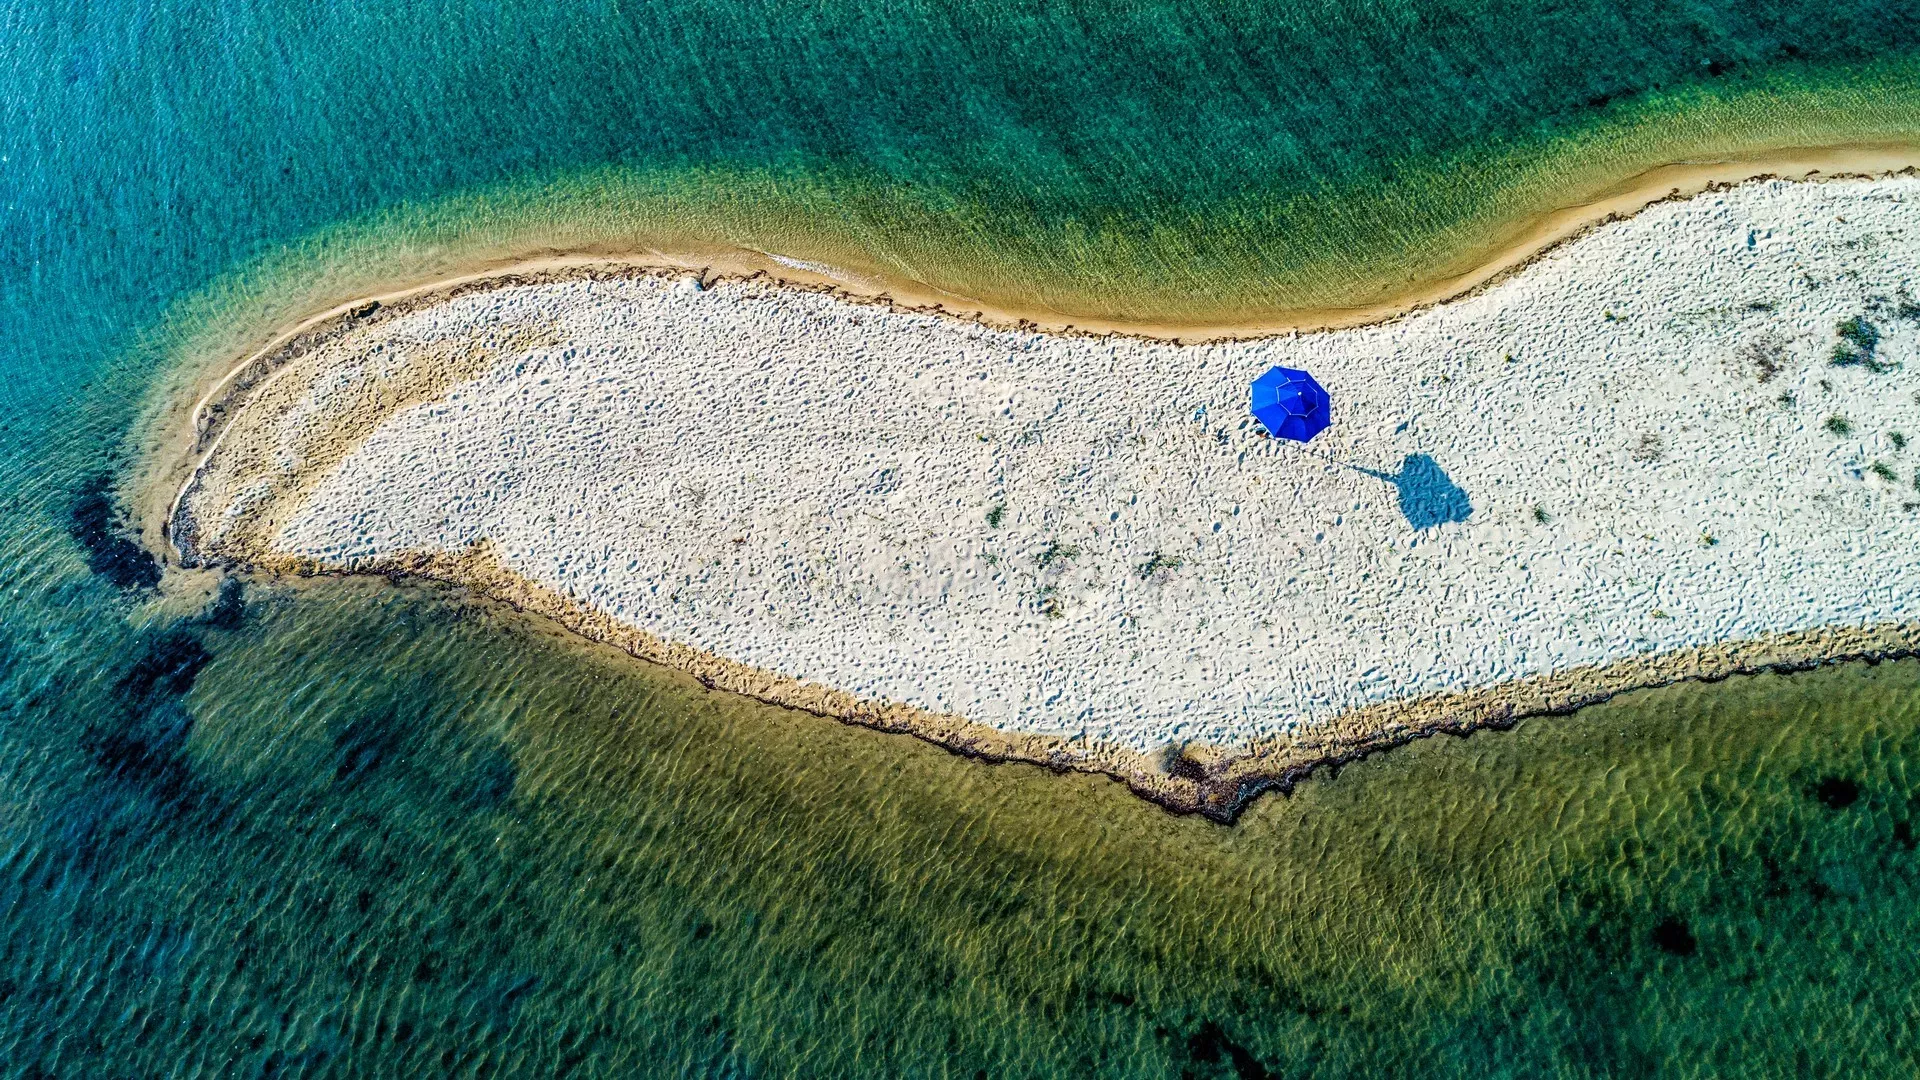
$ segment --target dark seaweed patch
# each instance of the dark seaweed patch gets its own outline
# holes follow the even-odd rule
[[[495,809],[510,801],[517,779],[517,765],[510,752],[503,748],[491,748],[477,755],[479,759],[472,769],[465,800],[473,809]]]
[[[275,1049],[262,1059],[255,1074],[263,1080],[273,1078],[306,1076],[315,1074],[327,1061],[330,1055],[321,1048],[310,1048],[295,1052]]]
[[[198,637],[184,630],[172,629],[161,634],[150,643],[136,662],[116,685],[116,693],[123,703],[134,708],[150,708],[157,698],[179,697],[190,691],[199,673],[213,657]]]
[[[329,723],[329,735],[333,745],[336,782],[347,785],[357,783],[396,756],[401,744],[400,726],[389,712],[359,714],[339,723]]]
[[[214,629],[228,631],[239,629],[244,623],[246,610],[245,583],[237,577],[226,577],[221,580],[215,601],[198,620],[201,625]]]
[[[1861,793],[1859,785],[1854,781],[1840,777],[1828,776],[1819,780],[1814,787],[1813,795],[1821,803],[1831,809],[1844,809],[1857,801]]]
[[[140,714],[124,725],[93,729],[86,738],[86,747],[95,764],[106,773],[120,778],[158,784],[164,794],[178,794],[176,770],[182,766],[180,756],[192,726],[191,714],[182,709],[167,709],[157,714]]]
[[[509,974],[500,972],[472,992],[477,1014],[494,1028],[503,1029],[511,1025],[515,1013],[524,1000],[537,991],[544,981],[540,976],[530,973]]]
[[[117,708],[110,717],[89,727],[81,742],[98,768],[112,776],[142,783],[162,794],[177,795],[185,779],[184,747],[193,725],[193,715],[180,703],[212,656],[195,635],[175,628],[153,638],[124,676],[114,685]]]
[[[510,747],[456,725],[436,729],[430,718],[416,715],[401,702],[390,702],[384,707],[372,707],[328,723],[327,730],[333,749],[334,783],[347,787],[368,783],[397,784],[418,798],[439,800],[468,813],[498,810],[510,803],[518,777],[518,767]]]
[[[160,567],[148,552],[126,535],[109,494],[111,479],[103,474],[92,478],[82,485],[69,510],[69,533],[86,551],[89,570],[116,587],[126,589],[155,587],[160,580]]]
[[[1269,1080],[1274,1074],[1247,1048],[1229,1038],[1218,1024],[1207,1020],[1188,1036],[1186,1044],[1187,1054],[1191,1060],[1205,1064],[1216,1064],[1225,1061],[1240,1080]]]
[[[131,665],[115,683],[106,707],[97,709],[78,737],[78,746],[92,767],[92,780],[50,815],[49,823],[57,827],[63,868],[90,875],[149,842],[156,833],[187,814],[211,809],[206,790],[196,783],[186,751],[195,718],[183,700],[212,656],[194,635],[176,628],[148,637]]]
[[[445,970],[446,964],[444,956],[435,950],[426,954],[416,961],[412,974],[412,981],[417,984],[429,984],[437,981]]]
[[[64,857],[44,868],[45,878],[39,882],[42,888],[53,888],[64,873],[72,870],[90,876],[118,849],[129,829],[125,821],[128,799],[124,797],[125,790],[97,783],[48,811],[46,822],[54,828],[55,847]]]
[[[1688,925],[1683,921],[1674,917],[1670,917],[1657,924],[1652,933],[1652,940],[1656,947],[1667,953],[1677,956],[1693,956],[1697,950],[1697,942]]]

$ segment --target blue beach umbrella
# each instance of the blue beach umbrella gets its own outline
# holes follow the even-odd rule
[[[1330,399],[1326,391],[1305,371],[1275,366],[1254,381],[1251,388],[1251,413],[1273,435],[1305,443],[1327,427],[1330,421]]]

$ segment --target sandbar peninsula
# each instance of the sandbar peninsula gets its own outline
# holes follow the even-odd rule
[[[997,327],[758,280],[714,280],[682,271],[584,269],[484,280],[327,320],[247,363],[198,409],[194,467],[172,503],[168,534],[182,561],[295,573],[409,572],[468,585],[726,689],[930,739],[966,753],[1110,773],[1166,805],[1229,817],[1251,794],[1310,768],[1434,730],[1466,730],[1679,678],[1912,652],[1920,531],[1920,299],[1919,179],[1761,181],[1667,202],[1591,230],[1472,295],[1366,326],[1199,344]],[[1273,364],[1309,369],[1333,394],[1334,427],[1307,446],[1270,439],[1247,414],[1247,383]]]

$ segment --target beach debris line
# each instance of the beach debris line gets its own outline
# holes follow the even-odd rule
[[[1253,415],[1269,433],[1275,436],[1305,443],[1327,428],[1330,422],[1330,398],[1324,388],[1306,371],[1275,365],[1251,383],[1250,406]]]

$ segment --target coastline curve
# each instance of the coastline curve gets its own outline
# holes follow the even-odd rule
[[[1878,619],[1859,626],[1794,629],[1650,654],[1608,664],[1579,665],[1462,692],[1411,694],[1345,711],[1312,729],[1268,733],[1238,746],[1171,739],[1162,750],[1100,745],[1100,741],[1014,734],[1000,727],[967,723],[948,712],[833,691],[660,638],[619,622],[559,591],[505,570],[483,545],[454,551],[408,551],[356,559],[350,566],[270,552],[264,547],[229,562],[277,572],[403,572],[463,584],[643,657],[693,672],[710,685],[888,730],[907,730],[970,756],[1108,773],[1167,807],[1229,818],[1260,789],[1286,786],[1306,771],[1437,731],[1459,732],[1508,724],[1526,716],[1562,712],[1630,688],[1761,670],[1803,667],[1837,658],[1885,658],[1913,655],[1913,625],[1903,619]],[[510,276],[481,275],[454,284],[351,305],[295,329],[233,371],[194,409],[190,476],[175,491],[165,515],[169,542],[198,562],[193,514],[181,512],[239,414],[295,360],[332,338],[463,296],[576,281],[649,279],[686,270],[639,269],[583,261]],[[428,364],[434,377],[389,401],[384,413],[429,402],[486,364],[476,362],[449,372],[444,364]],[[837,284],[797,281],[834,305],[873,297],[849,297]],[[703,267],[698,278],[707,287],[726,281]],[[748,288],[762,288],[751,274],[729,279]],[[903,305],[881,296],[882,310],[899,315]],[[501,345],[509,351],[531,347],[525,337]],[[1081,329],[1080,340],[1113,340]]]

